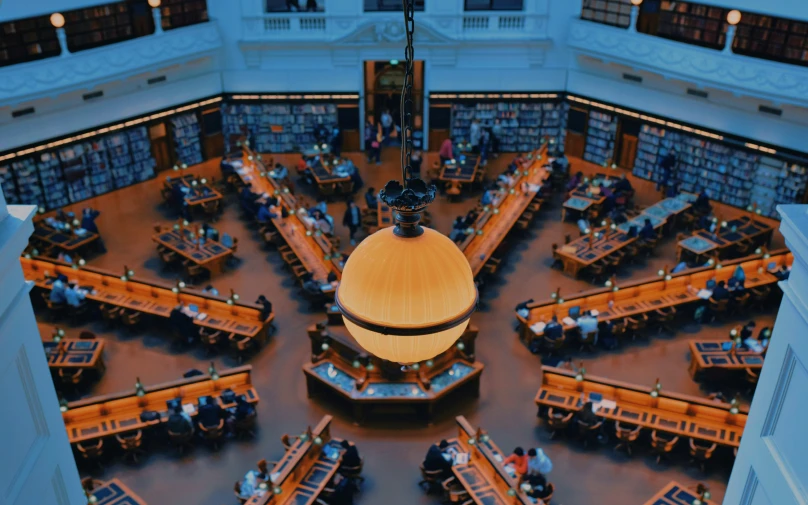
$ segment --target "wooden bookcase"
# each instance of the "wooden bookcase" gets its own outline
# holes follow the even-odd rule
[[[719,49],[724,47],[725,35],[727,28],[726,17],[728,9],[670,0],[662,0],[660,18],[657,36],[685,42],[692,44]]]
[[[127,2],[119,2],[65,12],[65,30],[67,37],[68,48],[72,52],[84,50],[111,44],[134,38],[134,32],[132,20]]]
[[[206,0],[163,0],[161,5],[162,21],[163,30],[168,30],[209,21]]]
[[[581,19],[588,20],[604,24],[622,27],[628,27],[630,23],[631,4],[629,0],[584,0],[581,12]]]
[[[49,20],[49,15],[0,23],[0,67],[33,61],[59,55],[61,51],[55,30]]]
[[[733,44],[733,53],[801,65],[808,65],[808,23],[754,14],[744,13],[739,24],[737,25],[735,38]]]

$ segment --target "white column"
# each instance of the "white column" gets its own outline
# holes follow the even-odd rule
[[[154,33],[159,34],[163,33],[162,23],[161,8],[159,7],[153,7],[152,12],[154,23],[155,28]]]
[[[808,205],[782,205],[777,207],[782,219],[780,230],[794,256],[794,261],[789,280],[779,283],[784,293],[764,365],[754,397],[738,455],[733,468],[724,503],[735,505],[803,505],[808,503],[808,435],[805,428],[808,417]]]
[[[61,51],[60,56],[65,58],[71,54],[68,48],[65,30],[62,26],[58,28],[56,28],[56,32],[58,43],[59,41]]]

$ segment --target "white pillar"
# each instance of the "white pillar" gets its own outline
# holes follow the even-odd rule
[[[8,505],[27,504],[81,505],[86,504],[74,458],[70,447],[29,297],[31,286],[25,282],[19,260],[20,255],[33,231],[32,218],[36,210],[35,206],[7,206],[0,191],[0,307],[0,403],[5,413],[0,431],[0,446],[4,455],[0,460],[0,496]]]
[[[159,34],[163,33],[161,17],[162,19],[160,7],[153,7],[152,12],[154,21],[155,29],[154,33]]]
[[[628,29],[629,32],[637,32],[637,22],[639,11],[639,7],[636,5],[632,5],[630,13],[630,23]]]
[[[808,415],[808,299],[808,205],[782,205],[777,207],[782,219],[780,229],[794,255],[794,261],[789,280],[779,283],[784,293],[761,375],[754,396],[739,452],[733,468],[723,504],[742,505],[803,505],[808,502],[808,435],[805,428]]]
[[[725,53],[732,53],[732,47],[736,30],[736,25],[728,25],[728,29],[726,35],[725,41],[725,45],[723,51]]]
[[[71,54],[68,48],[65,30],[62,26],[56,29],[56,33],[58,41],[60,45],[61,51],[61,57],[65,57]]]

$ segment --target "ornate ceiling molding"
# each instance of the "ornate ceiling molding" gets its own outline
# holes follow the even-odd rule
[[[631,33],[624,29],[581,20],[571,22],[568,44],[577,52],[608,62],[616,63],[662,75],[666,78],[674,78],[739,94],[764,98],[778,102],[787,102],[805,106],[808,102],[808,69],[744,56],[728,54],[718,51],[638,33]]]
[[[0,81],[0,105],[15,103],[84,88],[91,88],[101,83],[123,79],[135,74],[153,71],[170,64],[187,61],[207,55],[222,48],[222,41],[216,23],[211,22],[167,31],[161,34],[138,38],[124,42],[76,53],[63,57],[51,58],[35,62],[8,67],[3,70],[3,77]]]

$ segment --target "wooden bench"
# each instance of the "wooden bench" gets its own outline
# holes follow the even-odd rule
[[[168,420],[169,414],[166,401],[180,398],[183,405],[193,405],[192,417],[197,414],[196,406],[200,397],[209,396],[217,398],[222,408],[234,407],[236,403],[230,404],[223,403],[220,397],[224,390],[230,389],[237,395],[245,395],[249,403],[256,404],[259,400],[258,394],[251,382],[251,365],[220,371],[218,379],[214,380],[208,374],[145,387],[145,395],[137,396],[136,390],[94,397],[68,404],[68,410],[62,413],[70,444],[80,443],[134,431],[150,429]],[[141,420],[141,414],[147,411],[159,412],[159,420],[145,422]]]
[[[173,308],[180,303],[196,305],[201,313],[206,313],[207,317],[202,320],[195,318],[194,323],[198,326],[251,338],[260,344],[266,343],[269,328],[274,319],[274,312],[265,320],[261,320],[261,307],[240,301],[228,305],[225,299],[211,295],[190,293],[183,289],[173,292],[173,286],[161,282],[136,279],[121,280],[121,276],[107,271],[90,267],[75,268],[58,262],[41,259],[31,259],[22,257],[21,262],[25,279],[34,282],[39,289],[50,291],[51,285],[47,282],[58,274],[64,274],[70,282],[74,282],[80,286],[92,287],[93,291],[87,294],[87,299],[98,303],[110,305],[160,318],[168,318]]]
[[[591,394],[600,394],[603,400],[614,402],[614,407],[600,406],[595,415],[608,420],[618,421],[651,429],[733,448],[739,446],[749,411],[743,408],[736,414],[730,413],[730,404],[659,390],[657,398],[650,395],[655,386],[648,387],[587,375],[578,381],[574,372],[552,367],[542,366],[542,384],[535,399],[541,418],[549,408],[571,412],[579,412],[586,401],[592,401]]]

